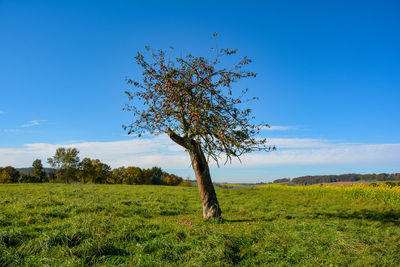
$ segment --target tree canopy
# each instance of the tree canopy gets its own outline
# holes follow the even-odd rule
[[[135,101],[133,105],[127,104],[124,109],[133,112],[134,118],[132,123],[123,127],[130,133],[134,133],[140,136],[144,133],[156,134],[165,133],[182,146],[189,150],[191,140],[199,141],[204,152],[217,162],[221,154],[225,154],[228,161],[235,157],[239,158],[243,153],[262,150],[268,151],[273,148],[266,146],[266,139],[254,138],[262,127],[269,127],[266,123],[252,124],[251,108],[242,108],[242,104],[258,98],[244,98],[248,89],[244,89],[238,94],[231,85],[243,78],[256,77],[256,73],[245,70],[245,66],[252,62],[246,56],[229,68],[222,66],[221,59],[236,55],[237,50],[221,49],[216,46],[209,57],[197,57],[191,54],[171,60],[172,48],[169,54],[165,51],[161,50],[154,51],[147,47],[150,57],[148,61],[142,53],[138,52],[135,60],[143,69],[141,82],[127,79],[127,83],[133,85],[135,89],[126,91],[128,98]]]
[[[54,168],[61,169],[59,168],[75,167],[78,165],[79,161],[79,156],[78,158],[79,151],[75,148],[70,148],[58,147],[56,151],[55,155],[47,160],[48,163]]]

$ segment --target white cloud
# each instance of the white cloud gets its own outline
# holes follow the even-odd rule
[[[5,112],[1,110],[0,111],[0,115],[5,114]]]
[[[282,126],[270,125],[270,127],[262,127],[261,130],[272,131],[284,131],[296,129],[296,127],[292,126]]]
[[[159,166],[165,169],[188,169],[190,165],[189,157],[183,149],[174,143],[166,136],[159,136],[151,138],[133,139],[124,141],[102,142],[84,142],[65,144],[57,144],[39,143],[27,144],[20,148],[0,148],[0,166],[10,165],[20,167],[30,166],[37,157],[45,163],[47,158],[53,156],[57,147],[76,147],[80,152],[80,159],[85,157],[98,158],[112,167],[127,166],[139,166],[144,168]],[[319,139],[286,138],[269,139],[270,143],[277,146],[279,150],[268,153],[256,153],[248,154],[242,157],[242,163],[236,160],[222,168],[235,168],[303,165],[311,166],[320,165],[378,164],[394,164],[400,162],[400,144],[369,144],[347,143]],[[217,167],[214,163],[209,167]],[[220,162],[224,164],[224,158]]]
[[[22,132],[22,130],[20,129],[5,129],[0,131],[3,131],[1,132],[8,133],[13,133]]]
[[[39,125],[44,123],[48,121],[46,120],[32,120],[27,123],[20,126],[25,128],[27,127],[31,127]]]
[[[284,126],[274,125],[270,125],[270,127],[262,127],[262,130],[269,131],[284,131],[296,129],[296,127],[292,126]]]
[[[282,149],[282,148],[286,149],[291,148],[304,148],[302,149],[311,148],[321,148],[336,147],[339,145],[347,145],[345,146],[357,145],[357,143],[348,143],[340,142],[333,140],[320,139],[304,138],[268,138],[268,143],[272,145],[276,145],[278,148]]]
[[[246,155],[242,160],[242,165],[235,163],[231,167],[256,166],[289,165],[337,165],[360,164],[368,164],[372,165],[385,164],[395,164],[400,162],[400,144],[337,144],[320,147],[310,148],[305,149],[280,150],[265,154],[255,153]]]
[[[160,166],[164,168],[185,168],[189,166],[189,157],[185,154],[184,150],[175,144],[166,136],[158,136],[153,138],[132,139],[125,141],[101,142],[84,142],[65,144],[57,144],[39,143],[27,144],[20,148],[0,148],[0,165],[4,166],[11,165],[19,167],[30,166],[34,159],[38,158],[45,162],[47,158],[53,155],[58,147],[75,147],[80,151],[79,155],[81,159],[85,157],[97,158],[113,167],[126,166],[130,165],[144,167]]]

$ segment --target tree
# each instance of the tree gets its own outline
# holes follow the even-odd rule
[[[110,166],[106,164],[101,162],[99,159],[94,159],[96,160],[92,160],[92,163],[94,175],[92,179],[93,179],[93,183],[110,183],[111,181],[111,170]]]
[[[1,168],[0,171],[0,183],[14,183],[18,182],[18,177],[19,179],[20,173],[16,169],[10,166],[6,166],[8,167]]]
[[[104,163],[103,163],[98,159],[93,160],[89,158],[84,158],[79,164],[78,179],[83,183],[114,183],[113,178],[112,180],[112,175],[110,166]]]
[[[163,172],[161,168],[159,167],[151,167],[153,168],[149,169],[145,172],[144,173],[146,177],[145,178],[146,181],[144,182],[147,184],[159,185],[163,184],[163,179],[162,181],[163,176]]]
[[[76,171],[79,163],[79,156],[78,158],[79,151],[75,148],[67,148],[61,147],[57,149],[55,155],[47,160],[47,161],[52,167],[57,169],[56,172],[57,180],[64,181],[68,184],[71,180],[75,180]]]
[[[114,169],[113,168],[112,173],[113,183],[116,184],[122,184],[123,182],[124,177],[126,172],[125,167],[122,167]]]
[[[180,184],[184,181],[183,180],[182,178],[177,176],[173,174],[169,174],[164,177],[164,180],[167,186],[168,185],[175,186]]]
[[[134,104],[127,104],[124,109],[133,113],[134,118],[131,124],[122,126],[129,134],[134,133],[139,137],[144,133],[157,134],[166,134],[176,143],[181,146],[189,153],[191,160],[191,165],[195,173],[203,205],[203,214],[204,218],[220,217],[221,211],[210,175],[208,163],[211,159],[218,163],[221,155],[225,155],[227,162],[244,154],[252,151],[271,150],[271,147],[265,146],[267,140],[255,138],[261,127],[269,126],[263,123],[257,124],[252,123],[251,109],[241,107],[243,103],[257,98],[244,99],[247,89],[237,93],[232,84],[243,78],[256,77],[255,73],[247,71],[243,68],[252,61],[246,57],[240,60],[230,68],[220,66],[220,59],[235,55],[238,50],[219,49],[217,45],[211,54],[213,58],[197,57],[189,54],[185,57],[179,57],[173,61],[167,58],[167,54],[164,50],[153,51],[146,47],[151,56],[150,62],[139,52],[135,58],[137,62],[143,70],[141,81],[126,80],[129,85],[133,85],[135,89],[126,92],[130,100],[134,100]]]
[[[123,183],[126,184],[143,184],[145,183],[143,174],[141,169],[138,167],[137,167],[130,166],[125,169],[125,172],[123,176]]]
[[[42,163],[40,159],[36,159],[32,164],[33,170],[33,174],[31,174],[35,177],[35,181],[38,182],[45,182],[46,178],[46,175],[43,169],[43,167]]]
[[[92,162],[93,161],[89,158],[85,158],[79,163],[79,167],[78,178],[79,179],[81,183],[86,183],[90,181],[90,177],[93,176],[93,171],[94,173]]]

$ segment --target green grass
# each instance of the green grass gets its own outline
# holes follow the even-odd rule
[[[23,184],[13,185],[0,185],[0,265],[23,266],[74,266],[86,265],[113,266],[117,265],[136,266],[226,266],[230,265],[251,266],[397,266],[400,261],[400,206],[397,202],[399,191],[393,191],[394,198],[382,199],[370,198],[365,195],[348,191],[318,187],[308,189],[280,186],[246,189],[216,189],[223,212],[224,221],[204,221],[201,217],[201,203],[197,188],[152,186],[103,185]]]
[[[248,185],[235,184],[223,183],[217,183],[213,185],[218,188],[232,189],[230,188],[241,189],[250,189],[254,186]]]

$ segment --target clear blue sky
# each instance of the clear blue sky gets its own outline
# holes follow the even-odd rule
[[[0,165],[29,166],[36,157],[45,161],[59,145],[74,145],[80,148],[82,155],[100,159],[115,167],[125,164],[147,167],[154,163],[184,176],[193,176],[189,164],[182,166],[185,155],[171,145],[147,151],[136,146],[146,146],[146,141],[165,144],[162,138],[138,141],[125,135],[120,125],[129,123],[130,115],[121,111],[127,99],[123,92],[127,89],[124,81],[125,77],[138,78],[140,73],[133,59],[134,55],[146,45],[166,49],[172,45],[178,53],[205,55],[213,45],[212,32],[219,32],[218,42],[221,47],[239,48],[239,55],[246,55],[253,59],[250,69],[258,73],[258,78],[241,84],[250,89],[250,94],[259,96],[260,100],[252,106],[255,116],[276,127],[262,133],[281,149],[267,155],[254,154],[242,165],[224,166],[211,170],[215,179],[221,181],[257,181],[311,174],[326,174],[352,172],[400,172],[400,1],[200,1],[196,3],[188,1],[0,1]]]

